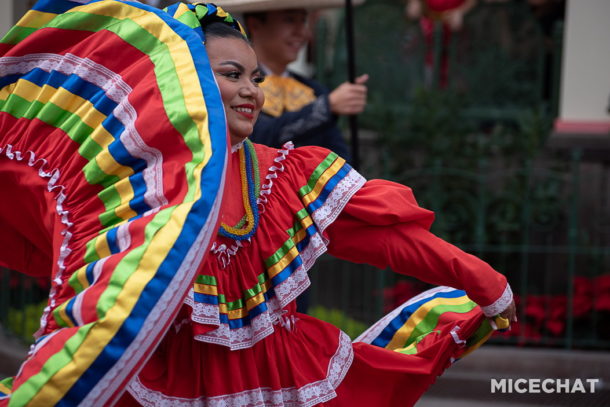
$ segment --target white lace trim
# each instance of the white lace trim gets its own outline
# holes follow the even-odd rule
[[[216,196],[208,217],[205,221],[180,264],[166,289],[146,318],[136,337],[126,349],[121,357],[81,402],[82,405],[100,406],[109,405],[108,399],[115,395],[107,389],[115,389],[121,386],[132,372],[134,367],[138,362],[145,363],[156,347],[155,341],[163,331],[171,326],[169,319],[175,310],[181,306],[183,293],[189,288],[204,257],[205,249],[216,232],[215,223],[220,211],[222,196]],[[227,161],[225,159],[219,187],[219,192],[224,190]]]
[[[102,89],[107,97],[118,104],[112,112],[124,126],[125,130],[120,134],[120,139],[128,152],[134,157],[144,160],[147,164],[142,173],[146,188],[144,200],[152,209],[150,213],[157,211],[168,202],[163,192],[162,154],[159,150],[146,144],[142,139],[135,126],[137,115],[135,108],[130,104],[128,97],[133,89],[122,79],[120,75],[99,64],[87,58],[82,58],[70,53],[63,55],[48,53],[38,53],[15,57],[0,57],[0,71],[3,75],[22,74],[37,68],[49,73],[55,71],[68,75],[74,74],[95,85]]]
[[[198,341],[222,345],[234,350],[252,347],[256,343],[274,332],[274,326],[283,314],[283,308],[298,297],[310,284],[307,272],[319,256],[325,252],[326,248],[319,236],[315,235],[301,254],[303,262],[285,281],[274,287],[275,295],[266,301],[267,310],[252,318],[249,324],[240,328],[230,328],[229,325],[220,321],[220,311],[218,305],[201,303],[194,300],[194,290],[190,290],[184,303],[192,308],[191,319],[196,323],[219,326],[215,330],[193,337]]]
[[[490,305],[486,306],[480,306],[486,317],[492,317],[499,314],[507,308],[511,303],[513,299],[513,294],[510,286],[507,282],[506,288],[500,297],[495,302]]]
[[[231,146],[231,153],[234,153],[239,151],[243,146],[244,141],[241,141]]]
[[[273,160],[274,164],[271,165],[265,178],[267,182],[261,186],[259,196],[257,199],[257,203],[260,214],[264,213],[265,205],[268,201],[267,196],[271,194],[274,179],[278,178],[278,172],[283,172],[285,168],[282,163],[286,158],[289,153],[294,147],[293,142],[286,142],[278,152],[278,156]],[[227,267],[231,260],[231,257],[236,255],[239,250],[243,245],[241,241],[233,240],[232,245],[221,244],[214,242],[211,248],[211,252],[216,255],[220,264],[223,269]],[[243,141],[232,147],[232,152],[238,151],[243,145]],[[247,239],[249,242],[251,239]]]
[[[352,169],[337,185],[329,195],[322,206],[315,211],[312,216],[315,222],[319,232],[311,236],[308,245],[299,253],[302,263],[286,280],[274,287],[275,296],[266,301],[267,310],[251,319],[250,324],[240,328],[230,328],[228,324],[221,323],[219,305],[200,303],[194,300],[194,291],[190,290],[189,294],[184,303],[192,308],[191,319],[196,323],[219,326],[215,330],[194,336],[196,340],[226,346],[232,349],[242,349],[251,347],[257,342],[274,332],[274,325],[281,314],[282,309],[297,298],[311,284],[307,273],[319,257],[327,251],[327,243],[322,235],[324,231],[339,215],[349,200],[366,181],[361,175]],[[270,192],[272,184],[271,180],[268,188]],[[228,261],[223,257],[219,257],[224,261]]]
[[[425,291],[411,298],[404,303],[400,305],[379,320],[354,340],[354,343],[361,342],[371,344],[389,324],[392,321],[401,313],[403,309],[427,297],[431,297],[440,292],[448,292],[456,290],[455,288],[444,286],[440,286]]]
[[[343,209],[345,205],[358,190],[366,183],[366,179],[355,170],[351,169],[348,173],[335,187],[329,195],[323,205],[313,212],[312,217],[318,227],[321,231],[325,230],[328,226],[334,222]]]
[[[353,361],[353,349],[349,337],[341,331],[337,350],[329,362],[326,378],[316,382],[311,383],[299,388],[293,387],[283,388],[276,390],[266,387],[243,391],[238,393],[209,397],[188,398],[172,397],[146,387],[142,384],[138,377],[134,377],[127,386],[127,391],[139,402],[146,407],[222,407],[258,406],[281,407],[285,406],[296,407],[309,407],[326,402],[336,397],[336,389],[344,379]],[[295,365],[294,370],[299,368]]]
[[[43,158],[36,158],[36,154],[32,151],[28,150],[25,154],[20,151],[13,151],[13,146],[8,144],[0,148],[0,154],[4,153],[7,158],[19,162],[23,161],[28,154],[27,165],[34,168],[39,164],[38,171],[38,175],[42,178],[48,178],[47,188],[48,192],[59,191],[55,196],[56,204],[55,210],[65,228],[60,232],[63,238],[59,251],[59,255],[57,260],[58,270],[53,279],[54,284],[50,291],[48,305],[43,309],[43,314],[40,321],[41,325],[39,329],[34,335],[37,339],[46,327],[48,314],[56,306],[55,297],[59,288],[63,283],[63,273],[66,267],[64,263],[65,260],[72,250],[69,245],[72,234],[69,229],[74,225],[69,219],[69,211],[63,209],[63,204],[67,197],[64,185],[56,185],[62,173],[57,167],[49,171],[44,170],[48,162]]]

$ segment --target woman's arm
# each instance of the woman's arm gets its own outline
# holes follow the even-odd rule
[[[412,276],[429,283],[439,285],[446,285],[465,290],[471,299],[481,306],[486,316],[493,316],[506,311],[505,316],[512,320],[514,316],[512,293],[505,277],[482,260],[463,251],[429,232],[428,227],[432,220],[432,214],[417,205],[409,189],[403,186],[385,181],[370,181],[352,198],[336,221],[325,230],[330,241],[329,253],[337,257],[359,263],[367,263],[382,269],[389,267],[395,272]]]

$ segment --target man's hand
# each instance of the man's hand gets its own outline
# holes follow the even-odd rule
[[[330,108],[333,113],[339,115],[352,115],[361,113],[364,109],[366,105],[367,92],[367,88],[365,84],[369,77],[367,73],[356,78],[355,83],[345,82],[340,85],[334,90],[329,95]]]

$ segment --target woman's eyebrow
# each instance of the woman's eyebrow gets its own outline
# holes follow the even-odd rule
[[[239,70],[240,72],[244,72],[245,70],[244,66],[239,63],[235,61],[230,60],[228,61],[224,61],[221,63],[219,64],[222,66],[229,65],[233,66]]]

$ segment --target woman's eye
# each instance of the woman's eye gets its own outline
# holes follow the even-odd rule
[[[238,80],[240,77],[240,72],[236,71],[233,71],[229,72],[225,72],[220,74],[228,78]]]
[[[262,76],[256,76],[252,78],[252,82],[258,85],[265,81],[265,77],[261,75]]]

